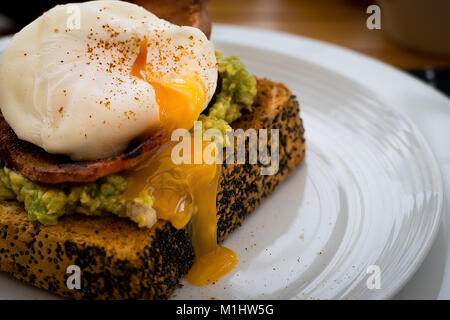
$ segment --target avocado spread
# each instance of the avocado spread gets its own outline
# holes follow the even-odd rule
[[[154,199],[150,196],[142,193],[139,197],[132,199],[125,199],[123,196],[127,188],[128,182],[126,178],[119,174],[113,174],[100,179],[93,183],[79,184],[48,185],[34,182],[6,167],[4,163],[0,161],[0,201],[13,200],[22,203],[30,221],[38,221],[45,225],[55,225],[60,216],[72,214],[97,215],[108,213],[121,217],[128,218],[135,222],[141,227],[153,224],[151,220],[156,216],[153,207]],[[240,60],[236,56],[225,57],[216,51],[220,78],[222,83],[217,85],[222,89],[216,95],[213,103],[199,119],[202,123],[205,130],[212,128],[218,129],[225,135],[227,130],[231,129],[229,124],[240,117],[243,109],[250,110],[256,93],[256,79],[248,73]]]
[[[252,112],[252,105],[257,92],[256,84],[256,80],[254,76],[248,73],[243,63],[235,56],[224,57],[221,53],[216,51],[216,56],[221,83],[217,86],[221,89],[215,96],[212,104],[205,111],[205,113],[200,115],[199,120],[202,121],[202,126],[205,131],[212,128],[220,130],[225,137],[226,131],[231,130],[230,124],[242,116],[241,111],[245,109]]]
[[[148,224],[148,220],[153,218],[153,199],[149,196],[144,194],[132,200],[126,200],[122,196],[127,187],[127,180],[119,174],[110,175],[100,179],[94,183],[82,184],[66,184],[58,186],[51,186],[34,182],[19,174],[0,164],[0,201],[9,200],[16,200],[23,204],[30,221],[38,221],[45,225],[55,225],[59,216],[77,213],[88,215],[100,215],[106,212],[122,217],[128,217],[142,227]],[[140,210],[130,210],[137,208]]]

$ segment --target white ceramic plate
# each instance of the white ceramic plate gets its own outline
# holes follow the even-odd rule
[[[408,96],[403,96],[404,102],[400,107],[390,95],[396,96],[395,88],[399,81],[407,82],[411,91],[423,90],[424,85],[387,66],[346,50],[316,41],[278,33],[252,29],[216,25],[213,38],[219,50],[239,56],[254,74],[283,82],[290,87],[301,103],[301,112],[306,130],[307,154],[305,163],[267,199],[224,244],[239,254],[240,262],[232,272],[214,285],[198,288],[183,282],[184,287],[175,291],[173,299],[226,299],[306,299],[378,299],[391,297],[411,276],[418,267],[428,251],[438,230],[443,201],[443,189],[439,167],[426,141],[413,123],[400,113],[404,105],[410,102]],[[22,284],[2,274],[0,278],[0,298],[50,298],[49,294]],[[369,289],[366,284],[371,266],[380,269],[380,289]],[[434,103],[447,101],[440,96]]]

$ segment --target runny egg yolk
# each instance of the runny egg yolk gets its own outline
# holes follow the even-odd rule
[[[147,63],[147,41],[142,41],[137,57],[132,67],[131,74],[148,82],[154,88],[157,104],[159,105],[161,126],[169,132],[179,128],[187,129],[191,129],[194,123],[198,118],[202,110],[203,105],[206,99],[206,89],[198,74],[182,75],[169,75],[154,74],[151,69],[151,65]]]
[[[200,164],[194,164],[194,152],[204,152],[210,142],[201,142],[202,150],[195,150],[194,146],[198,145],[193,140],[199,138],[191,135],[192,146],[191,155],[191,164],[175,164],[172,160],[172,149],[176,143],[169,143],[161,148],[153,157],[139,167],[128,172],[129,182],[125,197],[134,198],[143,192],[150,194],[154,199],[154,206],[158,219],[170,222],[177,229],[183,229],[189,222],[192,228],[191,233],[195,256],[194,264],[186,278],[192,284],[202,286],[215,282],[221,277],[231,271],[238,261],[236,254],[229,249],[217,245],[216,195],[222,166],[215,163],[208,164],[204,162]],[[132,70],[132,74],[146,80],[154,87],[157,101],[160,108],[161,125],[170,132],[178,128],[191,129],[194,123],[199,117],[205,98],[205,89],[198,76],[184,77],[168,79],[156,79],[147,68],[146,61],[147,51],[147,44],[143,42],[138,56]]]
[[[217,245],[216,194],[222,165],[214,163],[208,164],[204,163],[198,164],[174,164],[171,157],[172,151],[175,143],[170,143],[160,149],[157,154],[142,165],[128,172],[129,186],[125,194],[125,198],[134,198],[143,192],[150,194],[154,199],[154,206],[158,219],[168,221],[177,229],[181,229],[191,222],[191,233],[195,254],[194,264],[186,278],[192,284],[201,286],[213,283],[233,269],[238,260],[236,254],[229,249]],[[202,142],[202,150],[192,150],[191,155],[193,161],[195,152],[203,152],[208,146],[210,142]]]

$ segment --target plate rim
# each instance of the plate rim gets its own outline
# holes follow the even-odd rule
[[[328,65],[305,59],[305,55],[288,54],[281,48],[289,41],[290,45],[309,46],[330,53],[339,53],[338,58],[355,59],[361,64],[371,65],[372,68],[379,68],[386,73],[392,73],[397,76],[405,79],[415,86],[419,86],[422,90],[426,90],[440,98],[448,99],[447,97],[432,87],[427,85],[410,75],[388,64],[371,57],[349,49],[330,43],[320,40],[289,33],[254,27],[240,26],[228,24],[213,23],[212,41],[224,42],[272,51],[279,54],[282,54],[308,62],[356,82],[361,83],[358,78],[345,72],[331,68]],[[384,105],[400,115],[413,129],[422,142],[427,151],[433,167],[429,169],[436,172],[436,187],[440,193],[438,207],[435,212],[435,222],[431,228],[425,245],[421,247],[412,263],[397,282],[389,291],[384,292],[382,299],[390,299],[401,290],[417,271],[424,261],[436,239],[442,219],[444,208],[445,191],[442,172],[439,162],[428,140],[416,124],[404,111],[394,107],[389,101],[385,101],[381,98]],[[263,33],[265,38],[271,38],[266,41],[255,45],[254,40],[251,44],[236,40],[241,38],[253,39],[247,35],[259,35]],[[233,33],[241,35],[232,39],[220,39],[227,33]],[[268,43],[274,44],[278,42],[277,46],[269,47]],[[363,85],[367,87],[363,80]]]

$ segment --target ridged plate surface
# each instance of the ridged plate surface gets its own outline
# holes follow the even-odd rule
[[[290,43],[288,38],[282,40],[276,33],[218,26],[214,31],[214,40],[219,50],[239,56],[254,75],[285,83],[299,99],[306,132],[307,154],[305,163],[266,200],[224,244],[239,254],[240,262],[230,274],[213,285],[205,287],[192,287],[183,280],[183,287],[175,291],[173,298],[178,299],[260,299],[378,299],[391,297],[410,277],[420,264],[431,245],[438,227],[442,207],[443,191],[439,168],[425,140],[413,124],[383,100],[379,93],[340,73],[303,59],[305,55],[325,54],[325,59],[334,59],[323,46],[320,50],[307,40],[308,53],[285,52]],[[1,275],[0,280],[0,298],[54,298],[54,296]],[[381,289],[368,289],[367,280],[374,265],[380,268]]]
[[[378,299],[389,297],[400,288],[418,266],[431,244],[438,227],[443,198],[441,177],[437,163],[425,140],[413,124],[380,99],[375,92],[344,76],[292,55],[280,53],[273,38],[266,38],[265,48],[249,45],[243,35],[232,28],[222,27],[216,29],[215,43],[222,52],[239,56],[254,74],[285,83],[298,98],[306,132],[307,154],[305,163],[264,202],[224,244],[239,253],[240,263],[232,273],[212,286],[196,288],[184,282],[184,287],[175,292],[175,298],[258,299]],[[369,289],[366,282],[378,267],[380,271],[380,289]],[[264,43],[264,31],[257,34]]]

